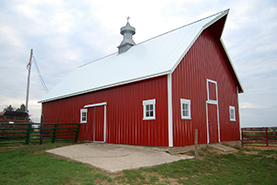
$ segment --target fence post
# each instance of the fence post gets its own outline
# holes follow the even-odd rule
[[[77,142],[78,140],[79,133],[80,129],[80,124],[77,124],[77,126],[75,138],[74,142]]]
[[[42,121],[40,124],[40,145],[44,144],[43,143],[43,128],[44,126]]]
[[[32,124],[28,124],[28,126],[26,134],[26,141],[25,139],[26,144],[29,144],[30,142],[30,135],[32,127],[31,128]]]
[[[265,128],[265,135],[266,139],[265,137],[266,146],[268,146],[268,134],[267,129],[269,128]]]
[[[244,144],[244,136],[243,129],[241,129],[242,138],[241,136],[242,140],[242,148]]]
[[[58,124],[55,124],[54,126],[54,130],[52,139],[52,143],[54,143],[56,140],[56,135]]]
[[[195,157],[196,159],[199,158],[198,149],[198,129],[195,129]]]

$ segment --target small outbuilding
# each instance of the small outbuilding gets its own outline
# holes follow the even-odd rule
[[[3,123],[10,122],[27,122],[31,121],[29,119],[29,114],[27,112],[19,111],[2,111],[4,112],[0,112],[0,122],[5,122]]]
[[[244,92],[221,38],[229,10],[226,10],[213,15],[147,40],[136,45],[132,38],[136,31],[129,22],[119,31],[123,36],[123,40],[119,46],[117,52],[95,61],[81,66],[76,69],[40,100],[42,107],[43,121],[47,123],[58,123],[81,122],[79,141],[105,142],[119,144],[162,146],[182,146],[194,144],[194,137],[195,129],[198,129],[198,140],[199,144],[240,140],[240,130],[238,94]]]

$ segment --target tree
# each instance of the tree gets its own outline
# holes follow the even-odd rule
[[[23,104],[21,104],[19,108],[15,109],[12,105],[10,105],[3,109],[3,111],[14,111],[21,112],[25,112],[25,105]]]
[[[18,112],[25,112],[25,108],[26,108],[24,104],[21,104],[19,109],[18,107],[16,110]]]
[[[12,107],[12,105],[11,105],[7,106],[7,107],[2,110],[4,111],[14,111],[15,109],[16,108]]]

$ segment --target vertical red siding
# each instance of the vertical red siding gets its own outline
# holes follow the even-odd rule
[[[104,102],[107,102],[107,117],[106,142],[109,143],[158,146],[168,146],[168,140],[167,93],[167,77],[165,76],[160,77],[111,88],[68,98],[45,103],[42,104],[43,108],[44,122],[79,122],[80,118],[80,111],[85,105]],[[143,109],[142,100],[156,99],[156,120],[143,120]],[[87,124],[82,124],[79,139],[83,141],[86,140],[93,140],[93,127],[90,120]],[[91,111],[89,107],[89,112]]]
[[[173,103],[173,145],[176,146],[190,145],[194,144],[194,129],[198,129],[199,139],[199,143],[207,143],[207,116],[206,111],[207,89],[207,79],[217,81],[218,95],[219,120],[221,141],[239,140],[239,125],[237,93],[235,83],[222,54],[219,45],[218,47],[219,41],[214,40],[214,37],[209,30],[205,30],[199,37],[177,67],[172,75]],[[180,113],[180,98],[191,99],[191,120],[182,120]],[[236,112],[236,122],[230,122],[229,117],[229,106],[235,106]],[[215,95],[214,88],[210,88],[210,92],[213,100]],[[210,84],[211,87],[215,84]]]

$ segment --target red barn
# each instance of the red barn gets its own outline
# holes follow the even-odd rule
[[[182,146],[194,144],[194,131],[198,128],[198,143],[210,143],[240,140],[240,132],[238,94],[243,92],[242,88],[223,43],[221,37],[229,9],[158,36],[138,44],[133,41],[131,36],[135,34],[135,29],[127,22],[126,26],[121,28],[121,33],[124,37],[122,42],[118,47],[118,52],[79,67],[54,88],[41,100],[44,122],[58,122],[62,123],[75,122],[81,122],[79,141],[86,141],[103,142],[120,144],[162,146]]]

